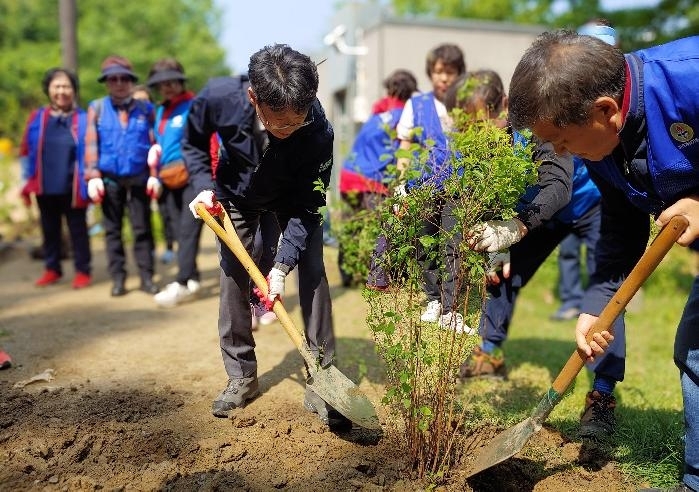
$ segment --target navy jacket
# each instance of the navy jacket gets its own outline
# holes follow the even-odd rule
[[[602,195],[602,213],[601,236],[596,251],[596,271],[583,301],[582,311],[597,315],[645,250],[650,232],[649,214],[656,215],[680,198],[699,193],[699,137],[699,86],[695,83],[699,75],[699,37],[690,37],[626,55],[627,71],[625,98],[629,104],[624,124],[619,134],[620,143],[611,155],[598,162],[585,161],[590,175],[597,185]]]
[[[275,262],[288,271],[297,265],[300,253],[306,249],[307,241],[321,224],[322,217],[318,209],[325,205],[325,191],[329,184],[332,167],[333,141],[333,130],[318,99],[311,108],[308,117],[314,122],[299,129],[286,139],[281,140],[266,132],[258,130],[254,108],[248,100],[247,90],[249,83],[246,76],[212,78],[193,101],[188,117],[182,149],[192,184],[197,192],[213,188],[218,199],[229,200],[240,210],[259,211],[269,210],[276,213],[282,223],[288,222],[283,231]],[[211,135],[218,133],[221,144],[221,157],[214,173],[211,163],[210,148]]]

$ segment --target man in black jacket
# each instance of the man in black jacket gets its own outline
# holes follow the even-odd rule
[[[199,194],[190,204],[193,214],[197,202],[211,207],[218,199],[229,215],[243,244],[251,252],[261,213],[272,211],[276,216],[282,233],[273,267],[268,276],[270,302],[283,294],[285,276],[298,265],[299,294],[307,341],[323,367],[332,364],[335,348],[330,296],[322,253],[322,217],[318,209],[325,204],[325,193],[331,176],[333,145],[333,130],[317,98],[318,76],[315,64],[306,56],[285,45],[276,45],[264,47],[250,58],[248,76],[215,78],[210,81],[192,103],[182,148],[192,183]],[[230,410],[243,406],[258,395],[257,364],[251,327],[248,272],[225,246],[219,246],[221,262],[219,326],[220,343],[225,367],[229,377],[228,385],[213,403],[212,411],[215,416],[226,417]],[[347,420],[307,388],[303,405],[332,427],[351,425]],[[209,148],[211,137],[216,132],[221,140],[221,158],[216,168],[212,169]],[[255,115],[266,131],[256,132]]]

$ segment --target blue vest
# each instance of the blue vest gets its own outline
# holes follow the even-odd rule
[[[637,189],[626,178],[612,156],[591,164],[595,171],[617,188],[623,191],[635,206],[650,214],[656,214],[682,197],[699,191],[699,69],[699,36],[693,36],[626,55],[630,84],[629,110],[626,118],[643,118],[647,128],[645,135],[648,171],[652,181],[653,190]]]
[[[450,176],[453,169],[449,158],[450,154],[446,137],[443,131],[439,117],[437,113],[433,91],[411,97],[414,128],[423,128],[416,136],[417,140],[423,148],[429,148],[428,158],[422,170],[422,177],[409,181],[406,185],[407,189],[425,184],[441,189],[444,181]]]
[[[161,145],[162,149],[162,153],[160,161],[162,167],[167,167],[167,164],[183,160],[181,141],[183,137],[188,115],[192,102],[191,98],[190,100],[181,101],[170,113],[162,134],[159,130],[165,108],[162,105],[157,108],[155,123],[155,135],[157,143]]]
[[[126,129],[121,126],[118,114],[108,96],[102,99],[101,107],[97,113],[97,127],[99,142],[99,156],[98,169],[104,174],[119,177],[135,176],[148,173],[147,156],[151,144],[150,137],[151,124],[150,117],[151,104],[138,101],[130,110]],[[94,105],[96,101],[90,104]]]
[[[395,152],[398,147],[398,141],[391,137],[391,133],[395,128],[400,118],[402,107],[392,110],[372,115],[362,126],[353,144],[351,152],[343,164],[342,168],[378,182],[383,182],[387,166],[393,163],[395,159]]]

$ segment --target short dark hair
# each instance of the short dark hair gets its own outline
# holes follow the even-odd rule
[[[505,97],[505,92],[502,80],[498,73],[492,70],[486,69],[470,72],[456,80],[447,90],[444,103],[448,111],[458,107],[468,112],[472,112],[474,104],[478,101],[482,101],[490,115],[498,115],[503,109],[503,104]]]
[[[384,86],[386,89],[389,96],[394,97],[402,101],[407,101],[417,89],[417,81],[414,75],[409,70],[399,69],[394,71],[391,75],[384,80]]]
[[[430,51],[427,56],[426,61],[426,72],[428,77],[431,77],[434,67],[438,61],[442,61],[443,64],[456,68],[459,74],[462,74],[466,72],[466,65],[463,52],[456,44],[441,44]]]
[[[258,102],[269,106],[272,111],[279,111],[290,109],[297,113],[302,113],[308,110],[316,99],[319,80],[316,64],[306,55],[294,50],[285,44],[268,45],[251,56],[248,69],[249,80]]]
[[[42,78],[42,89],[45,95],[49,95],[48,89],[50,84],[55,77],[60,74],[63,74],[67,76],[70,82],[72,87],[75,94],[75,98],[77,101],[77,95],[79,91],[79,81],[77,75],[69,69],[58,67],[47,70]]]
[[[527,50],[517,65],[511,80],[509,95],[509,119],[514,129],[531,128],[540,121],[550,122],[555,126],[561,128],[571,124],[583,124],[588,121],[594,102],[600,97],[609,96],[620,102],[623,95],[625,80],[625,57],[619,49],[591,36],[582,36],[566,29],[541,34]]]

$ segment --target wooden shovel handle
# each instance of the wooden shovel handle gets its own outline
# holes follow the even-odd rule
[[[227,213],[223,211],[220,217],[224,223],[225,229],[218,223],[202,203],[197,203],[195,207],[198,214],[204,221],[216,234],[219,238],[232,252],[248,272],[253,281],[260,291],[266,296],[268,291],[267,281],[254,262],[240,240]],[[276,300],[273,306],[273,310],[285,330],[310,367],[316,363],[303,335],[296,327],[280,301]]]
[[[688,226],[688,220],[683,216],[674,216],[663,228],[649,246],[630,273],[602,311],[586,337],[589,342],[594,334],[606,330],[610,330],[615,320],[622,312],[641,286],[659,264],[670,249]],[[552,389],[561,395],[565,392],[585,364],[584,356],[577,349],[572,355],[552,384]]]

